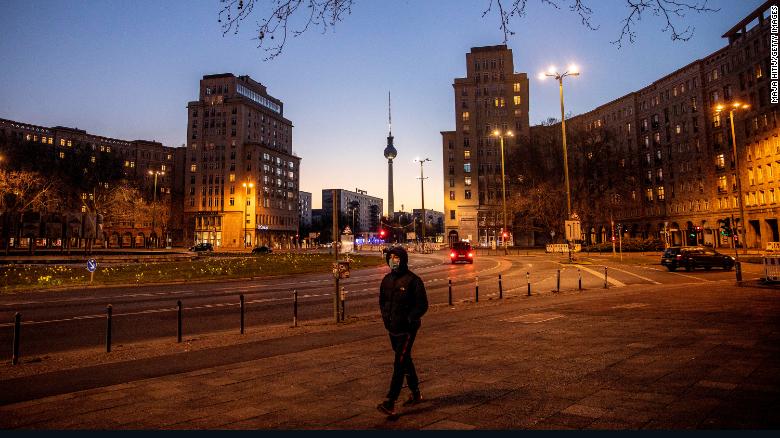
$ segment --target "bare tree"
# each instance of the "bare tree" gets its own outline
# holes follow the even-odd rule
[[[323,33],[333,28],[350,14],[355,0],[220,0],[222,5],[218,14],[218,22],[222,25],[223,36],[229,33],[238,34],[242,22],[255,14],[259,15],[254,39],[258,41],[257,48],[263,48],[267,54],[266,61],[281,55],[289,36],[297,37],[313,27],[319,27]],[[708,7],[707,0],[624,0],[623,5],[627,11],[622,23],[621,33],[612,43],[621,48],[625,40],[634,43],[637,37],[635,28],[643,16],[659,17],[664,24],[662,32],[670,31],[672,41],[687,41],[693,36],[694,27],[684,25],[687,13],[711,13],[719,10]],[[504,43],[515,33],[512,29],[512,20],[525,17],[529,0],[484,0],[488,3],[482,13],[482,18],[497,12]],[[579,17],[583,26],[590,30],[598,30],[600,26],[593,24],[593,10],[589,7],[595,0],[537,0],[542,4],[561,10],[565,8]]]

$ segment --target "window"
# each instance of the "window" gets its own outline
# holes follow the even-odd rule
[[[664,187],[662,186],[658,186],[656,190],[657,191],[658,199],[659,200],[664,200],[665,198],[664,191]]]
[[[234,206],[235,204],[235,198],[231,197],[229,199],[229,206]]]
[[[465,190],[464,194],[464,198],[467,199],[471,199],[471,190]]]
[[[653,189],[651,188],[646,188],[646,197],[647,201],[653,201]]]
[[[470,176],[466,176],[464,179],[464,185],[466,186],[470,186],[472,181],[471,177]]]
[[[513,92],[518,93],[521,91],[521,84],[519,83],[514,83],[513,86]]]
[[[470,150],[465,150],[464,153],[464,159],[469,159],[471,158],[471,154]]]
[[[235,182],[235,174],[232,174],[232,172],[229,176],[229,182]]]
[[[191,172],[196,172],[197,168],[197,165],[195,164],[191,164],[191,168],[190,166]],[[129,164],[126,160],[126,167]]]
[[[468,111],[464,111],[463,113],[462,111],[462,121],[464,122],[468,122],[469,120],[469,116],[470,116]]]
[[[464,163],[464,172],[469,173],[471,172],[471,163]]]
[[[759,63],[760,64],[755,64],[754,69],[755,78],[758,79],[762,78],[763,77],[763,73],[761,64]]]
[[[450,191],[449,194],[449,199],[451,200],[455,200],[455,191]]]
[[[450,210],[450,219],[453,220],[455,219],[455,210]]]
[[[515,107],[516,106],[520,106],[521,104],[521,96],[514,96],[513,98]]]

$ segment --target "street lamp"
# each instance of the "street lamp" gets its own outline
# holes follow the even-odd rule
[[[157,227],[155,222],[156,218],[156,206],[157,180],[160,175],[165,176],[165,171],[149,170],[148,173],[154,176],[153,204],[152,206],[153,210],[152,227],[152,232],[155,233],[155,237],[157,237],[155,228]],[[157,241],[155,238],[155,247]]]
[[[250,203],[249,196],[249,190],[255,185],[250,182],[245,182],[241,184],[245,189],[244,215],[243,222],[244,237],[245,247],[247,247],[248,228],[246,227],[247,221],[247,207]]]
[[[416,158],[415,161],[420,163],[420,169],[421,175],[419,179],[421,180],[421,197],[422,219],[422,223],[421,228],[423,247],[423,252],[425,252],[425,229],[426,223],[425,218],[424,195],[424,179],[427,179],[423,175],[423,164],[428,161],[432,160],[429,158],[422,159]]]
[[[559,74],[554,66],[550,66],[546,72],[538,74],[539,79],[543,80],[547,77],[553,77],[558,80],[559,84],[561,114],[562,140],[564,160],[564,169],[567,200],[567,218],[571,218],[571,201],[569,179],[568,173],[567,150],[565,123],[563,88],[563,78],[569,76],[579,76],[578,66],[574,65],[570,65],[567,71]]]
[[[734,120],[734,111],[741,109],[748,109],[750,105],[739,102],[733,102],[728,108],[734,159],[735,171],[737,183],[739,210],[740,214],[740,226],[736,228],[738,240],[742,242],[743,246],[743,250],[746,254],[746,242],[744,232],[740,239],[739,234],[740,227],[745,228],[743,198],[738,157],[736,143]],[[737,281],[741,281],[741,267],[736,242],[735,245],[735,268],[737,277]],[[719,114],[725,111],[728,107],[719,104],[716,108],[716,113]]]
[[[495,130],[492,134],[500,139],[501,161],[502,189],[503,213],[503,220],[502,237],[505,256],[508,254],[507,248],[508,232],[507,224],[506,203],[505,180],[505,171],[504,148],[504,136],[512,137],[513,133],[510,131],[503,132],[499,130]]]

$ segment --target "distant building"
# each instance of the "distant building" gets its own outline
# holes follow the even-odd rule
[[[187,233],[193,236],[193,242],[209,242],[218,247],[239,248],[263,245],[286,248],[292,246],[298,229],[299,170],[300,158],[294,155],[292,147],[292,122],[284,117],[284,106],[280,100],[269,95],[265,86],[249,77],[226,74],[205,75],[200,82],[199,99],[188,103],[188,117],[184,215]]]
[[[365,237],[376,235],[379,229],[383,208],[383,199],[368,195],[365,191],[359,190],[355,192],[343,189],[335,189],[336,195],[337,207],[340,214],[346,219],[346,223],[339,223],[342,232],[347,224],[356,236],[361,235]],[[333,212],[333,193],[334,189],[322,189],[322,211],[323,221],[330,222]]]
[[[501,208],[502,204],[501,155],[499,138],[492,134],[497,130],[505,134],[504,150],[514,149],[520,139],[527,139],[529,135],[529,81],[526,73],[515,73],[512,50],[505,45],[473,47],[466,57],[466,77],[455,79],[453,85],[455,111],[455,131],[442,132],[443,148],[444,196],[444,224],[447,241],[471,240],[486,245],[501,238]]]
[[[300,226],[301,228],[310,229],[312,225],[312,193],[309,192],[299,191],[299,200],[298,204],[299,210]]]
[[[435,237],[427,234],[428,230],[432,230],[436,234],[442,234],[444,230],[444,216],[443,212],[433,211],[435,210],[425,209],[425,222],[429,228],[426,228],[426,236],[429,238]],[[422,209],[413,209],[413,212],[412,212],[414,219],[418,221],[422,214]]]

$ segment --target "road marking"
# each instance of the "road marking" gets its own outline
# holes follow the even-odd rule
[[[583,271],[587,272],[599,278],[603,278],[603,272],[601,273],[598,272],[580,265],[576,265],[577,267]],[[608,276],[607,277],[607,281],[617,287],[623,287],[626,285],[625,284]]]
[[[614,306],[613,305],[612,309],[633,309],[640,308],[648,306],[648,304],[644,303],[630,303],[626,304]]]
[[[672,274],[681,276],[693,279],[704,282],[711,282],[715,280],[711,280],[698,277],[692,275],[684,274],[676,272],[671,272]]]
[[[621,269],[613,267],[610,267],[609,269],[618,271],[634,276],[649,282],[653,284],[661,284],[661,283],[651,279],[631,272]]]
[[[528,324],[535,324],[545,322],[556,319],[564,317],[565,316],[561,314],[551,313],[533,313],[500,320],[506,322],[514,323],[518,322]]]

